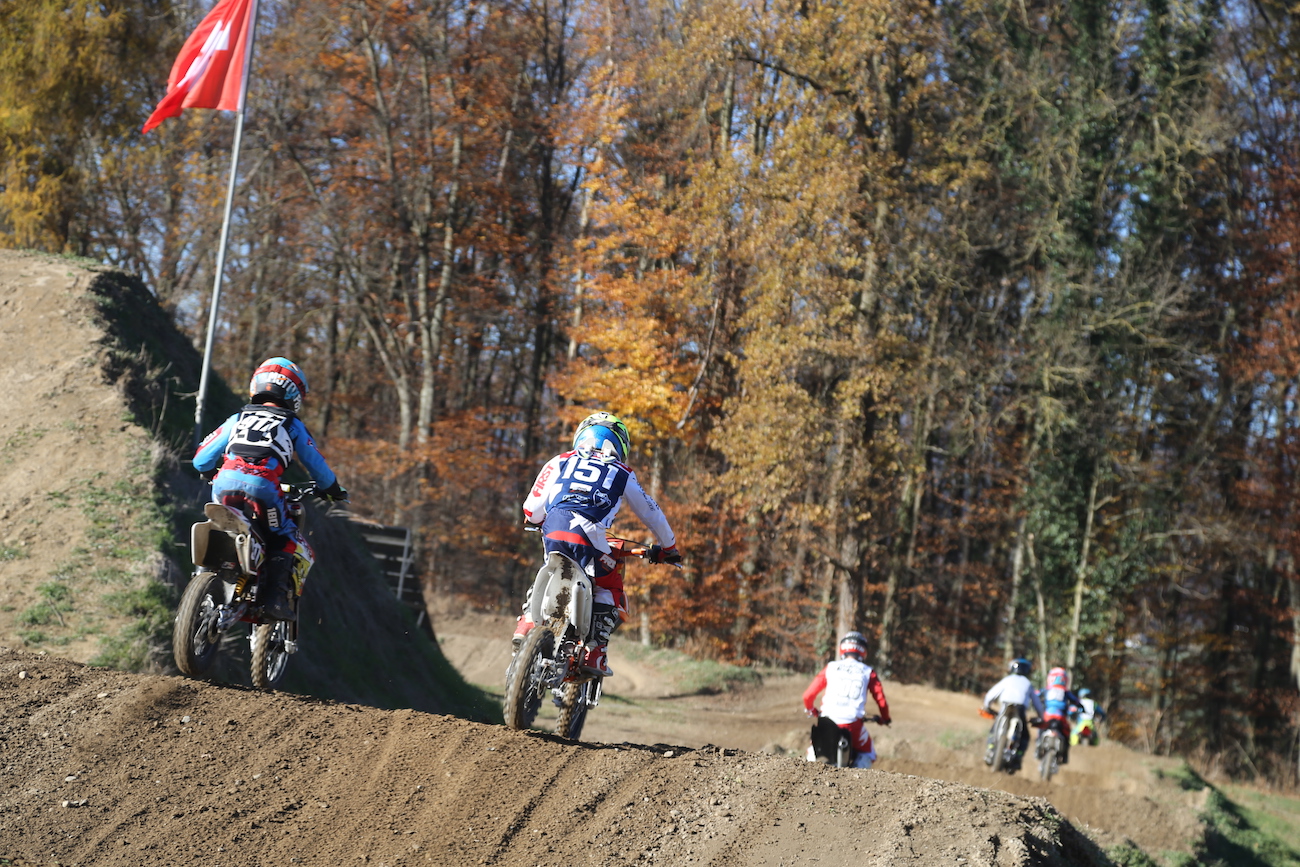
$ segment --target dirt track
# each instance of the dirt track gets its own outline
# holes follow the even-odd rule
[[[415,864],[956,864],[1002,865],[1102,863],[1098,850],[1042,801],[915,777],[828,769],[783,756],[652,746],[569,745],[545,736],[412,711],[384,711],[165,677],[124,674],[23,652],[0,649],[0,734],[6,766],[0,798],[0,856],[23,864],[144,865]]]
[[[880,758],[876,770],[944,780],[1050,800],[1054,807],[1108,848],[1130,841],[1155,857],[1168,852],[1189,853],[1204,830],[1197,815],[1204,806],[1205,791],[1189,793],[1163,774],[1178,767],[1179,761],[1144,755],[1106,741],[1096,748],[1074,747],[1069,765],[1048,785],[1038,781],[1032,768],[1013,776],[991,773],[981,760],[988,723],[977,715],[978,698],[915,685],[885,682],[894,722],[890,728],[872,728]],[[793,676],[767,677],[761,687],[717,695],[682,695],[666,672],[636,661],[628,641],[614,641],[610,662],[617,676],[607,681],[607,699],[590,716],[585,737],[607,743],[665,741],[692,746],[714,743],[749,751],[799,755],[806,748],[808,727],[800,699],[809,678]],[[510,618],[458,613],[435,618],[443,651],[470,681],[498,690],[509,655]]]

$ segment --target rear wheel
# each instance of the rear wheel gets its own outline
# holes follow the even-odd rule
[[[592,696],[597,688],[598,680],[590,680],[579,684],[573,683],[565,684],[561,696],[559,715],[555,731],[557,735],[575,741],[579,740],[586,720]]]
[[[1002,714],[997,722],[994,744],[992,771],[996,773],[1003,770],[1008,742],[1008,722],[1006,716]]]
[[[286,644],[289,638],[289,623],[277,620],[255,626],[253,634],[252,649],[251,674],[253,686],[259,689],[271,689],[283,675],[287,666],[289,655]]]
[[[555,636],[549,629],[539,626],[532,629],[517,653],[508,670],[504,703],[504,720],[507,727],[518,730],[528,729],[537,717],[546,688],[544,677],[548,662],[553,660],[555,645]]]
[[[218,607],[223,596],[220,579],[214,572],[202,572],[193,576],[185,590],[174,621],[173,638],[173,658],[180,671],[189,677],[203,677],[210,668],[217,654],[221,637],[216,627],[219,615]]]
[[[1039,763],[1040,779],[1048,783],[1058,767],[1058,738],[1050,735],[1046,740]]]

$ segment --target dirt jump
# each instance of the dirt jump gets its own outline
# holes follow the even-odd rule
[[[612,647],[613,677],[579,744],[483,722],[508,662],[511,618],[455,611],[434,618],[439,645],[407,628],[384,586],[335,538],[348,573],[310,586],[314,636],[281,692],[258,692],[229,677],[207,682],[181,678],[169,667],[164,600],[184,582],[184,512],[155,514],[168,413],[166,379],[193,374],[193,346],[171,343],[149,362],[113,339],[113,325],[85,297],[101,271],[54,257],[0,253],[0,362],[9,385],[0,411],[0,865],[186,865],[649,864],[774,865],[1102,865],[1111,849],[1130,840],[1152,855],[1189,851],[1198,833],[1197,804],[1161,775],[1162,763],[1112,745],[1077,750],[1052,784],[989,773],[980,760],[986,723],[975,714],[977,698],[885,681],[896,723],[875,731],[882,760],[870,771],[832,769],[803,761],[808,725],[798,700],[807,678],[772,672],[717,693],[687,683],[674,660],[619,637]]]

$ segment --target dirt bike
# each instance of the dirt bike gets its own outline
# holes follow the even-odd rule
[[[1097,746],[1099,742],[1099,736],[1095,720],[1091,719],[1074,720],[1071,735],[1071,745],[1084,744],[1090,746]]]
[[[1042,734],[1039,739],[1036,751],[1036,756],[1039,762],[1040,779],[1045,782],[1050,782],[1051,777],[1059,770],[1060,758],[1065,749],[1064,736],[1057,721],[1042,724]]]
[[[266,558],[266,537],[269,532],[261,504],[235,494],[222,503],[209,502],[204,505],[205,520],[191,526],[192,559],[196,569],[182,596],[173,627],[173,655],[180,672],[191,677],[204,677],[215,661],[223,636],[239,622],[250,623],[251,677],[254,688],[271,689],[284,674],[290,655],[297,651],[298,622],[269,618],[263,608],[272,591],[261,572]],[[316,484],[282,485],[287,516],[302,528],[303,500],[318,493]],[[312,556],[310,550],[296,553],[289,604],[296,611]]]
[[[815,758],[819,761],[841,768],[852,767],[858,755],[848,730],[827,717],[819,714],[811,730],[810,738]],[[880,723],[881,718],[878,714],[865,718],[867,722]]]
[[[1022,753],[1019,746],[1026,737],[1026,725],[1019,705],[1011,704],[1003,704],[996,716],[981,707],[980,715],[987,719],[994,719],[989,745],[986,749],[985,762],[994,773],[1003,772],[1013,774],[1020,769]]]
[[[603,677],[578,666],[592,622],[593,585],[591,579],[576,562],[559,552],[550,552],[534,583],[529,599],[529,612],[534,625],[516,652],[507,670],[504,706],[505,724],[512,729],[523,730],[533,726],[546,693],[550,689],[559,714],[554,733],[570,740],[579,740],[590,708],[598,706],[602,693]],[[611,556],[620,563],[628,557],[650,558],[654,549],[627,540],[609,537]]]

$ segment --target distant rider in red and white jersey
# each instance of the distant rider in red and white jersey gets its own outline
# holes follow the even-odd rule
[[[866,715],[866,698],[870,694],[879,709],[880,722],[886,726],[892,722],[882,683],[873,668],[864,662],[868,643],[860,632],[852,631],[845,634],[838,644],[838,658],[825,666],[815,677],[803,695],[804,710],[811,716],[817,716],[818,712],[814,705],[817,695],[824,691],[820,713],[850,734],[856,755],[853,767],[869,769],[877,758],[871,737],[864,724]],[[809,761],[816,761],[814,750],[810,745],[807,756]]]

